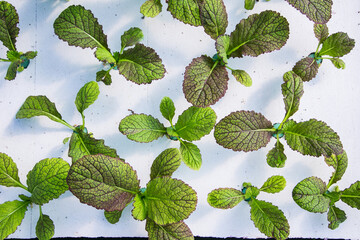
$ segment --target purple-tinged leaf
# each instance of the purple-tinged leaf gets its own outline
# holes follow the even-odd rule
[[[323,43],[329,35],[329,31],[327,25],[325,24],[314,24],[314,31],[315,37],[320,41],[318,42]]]
[[[305,57],[296,63],[292,70],[294,72],[299,76],[300,76],[303,81],[309,81],[315,77],[317,75],[318,71],[320,65],[318,64],[314,58],[310,57]]]
[[[167,0],[168,4],[168,8],[167,10],[171,13],[173,17],[187,24],[189,24],[195,26],[199,26],[201,25],[200,12],[198,0]]]
[[[223,2],[223,0],[205,0],[207,1],[202,0],[204,1],[199,1],[200,13],[201,24],[204,28],[206,33],[212,38],[215,39],[219,36],[225,34],[228,23],[227,14],[225,6]]]
[[[5,1],[1,1],[0,4],[0,41],[2,41],[5,47],[6,47],[10,50],[16,50],[16,38],[18,35],[20,30],[17,25],[18,25],[19,21],[19,17],[16,10],[14,6],[9,3]]]
[[[281,168],[285,166],[285,162],[287,158],[285,154],[284,153],[284,148],[283,144],[279,141],[278,140],[275,144],[274,148],[271,149],[268,153],[266,157],[267,157],[267,162],[270,167],[272,167]]]
[[[149,240],[194,240],[194,237],[189,227],[182,221],[180,221],[176,223],[164,225],[160,225],[156,224],[153,220],[149,219],[147,219],[146,226],[145,228],[148,233]]]
[[[283,100],[284,100],[286,115],[287,118],[291,117],[292,115],[298,111],[300,103],[300,99],[304,93],[303,88],[303,82],[301,78],[292,71],[289,71],[284,74],[283,78],[284,82],[281,86],[283,96],[284,96]]]
[[[323,24],[327,23],[331,17],[332,0],[286,0],[288,3],[297,9],[303,14],[304,14],[312,21],[316,23]]]

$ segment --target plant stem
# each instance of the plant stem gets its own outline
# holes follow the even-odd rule
[[[13,62],[11,60],[7,59],[0,58],[0,62]]]

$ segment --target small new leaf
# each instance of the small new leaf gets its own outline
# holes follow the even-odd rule
[[[285,154],[284,153],[284,148],[283,144],[279,141],[278,140],[275,144],[274,148],[271,149],[268,153],[266,157],[267,157],[267,161],[268,165],[272,167],[281,168],[285,166],[285,162],[287,158]]]
[[[111,76],[109,71],[101,70],[96,73],[96,80],[97,82],[101,81],[104,82],[105,85],[111,85],[112,81]]]
[[[318,73],[319,65],[314,58],[310,57],[305,57],[296,63],[292,70],[294,73],[301,77],[303,81],[309,81],[314,78],[317,74]]]
[[[41,214],[38,221],[36,225],[36,235],[39,240],[50,240],[53,236],[55,232],[55,227],[53,222],[48,215],[45,215]]]
[[[175,239],[184,240],[194,240],[194,237],[189,227],[182,221],[180,221],[176,223],[163,225],[159,225],[157,224],[152,220],[148,218],[146,222],[146,226],[145,228],[148,233],[149,240],[177,240]]]
[[[204,1],[199,1],[200,13],[201,24],[204,28],[206,33],[212,38],[215,39],[219,36],[225,34],[226,29],[228,24],[227,14],[225,6],[223,2],[223,0],[208,0]]]
[[[116,224],[119,220],[121,218],[122,212],[123,211],[119,211],[115,210],[117,211],[104,211],[104,215],[107,221],[112,224]]]
[[[154,17],[158,15],[162,10],[162,5],[160,0],[148,0],[144,3],[143,3],[140,9],[140,12],[146,17]]]
[[[153,163],[151,167],[150,179],[153,179],[157,177],[162,177],[167,176],[171,177],[172,174],[177,170],[181,163],[181,155],[179,150],[175,148],[170,148],[165,150],[157,156]]]
[[[354,48],[355,44],[355,43],[354,39],[349,38],[348,34],[343,32],[339,32],[329,36],[323,43],[322,47],[318,54],[321,56],[327,55],[333,57],[341,57],[347,54]]]
[[[0,185],[6,186],[9,187],[18,187],[21,185],[20,180],[18,174],[18,170],[17,166],[11,157],[10,157],[4,153],[0,153]]]
[[[84,111],[86,109],[95,102],[98,97],[98,96],[100,93],[98,84],[94,81],[92,81],[87,83],[78,91],[75,102],[75,104],[79,112],[82,114]]]
[[[134,199],[133,205],[134,207],[132,211],[132,215],[134,218],[135,219],[141,221],[145,220],[147,216],[147,209],[143,196],[139,195],[141,194],[136,194],[135,198]]]
[[[197,170],[199,170],[202,164],[202,160],[200,151],[198,147],[194,144],[190,142],[185,141],[181,141],[180,148],[181,155],[182,159],[186,165],[192,169]]]
[[[232,70],[232,74],[238,82],[247,87],[250,87],[252,84],[252,80],[249,74],[243,70]]]
[[[348,188],[342,191],[342,194],[340,199],[351,207],[356,208],[360,210],[360,181],[357,181]]]
[[[161,101],[160,106],[160,110],[162,114],[162,116],[170,122],[172,122],[172,120],[175,114],[175,106],[173,101],[168,97],[164,97]]]
[[[329,210],[327,214],[327,218],[329,222],[328,227],[333,230],[335,229],[343,222],[347,219],[346,215],[344,211],[334,206],[330,206]]]
[[[346,65],[344,61],[342,59],[336,58],[330,58],[331,61],[334,66],[339,69],[345,69]]]
[[[128,30],[124,32],[124,33],[121,37],[121,49],[132,46],[140,42],[144,37],[143,33],[141,29],[136,27],[133,27]]]
[[[207,200],[210,205],[211,206],[215,208],[226,209],[232,208],[239,204],[240,202],[244,200],[244,194],[239,190],[232,188],[221,188],[211,191],[208,195]]]
[[[19,22],[19,17],[16,10],[14,6],[9,3],[5,1],[1,1],[0,4],[0,40],[4,45],[6,47],[10,50],[16,50],[16,38],[18,35],[20,30],[17,26]]]
[[[97,47],[97,48],[95,52],[95,57],[100,61],[105,62],[103,63],[115,64],[116,62],[115,58],[113,56],[109,50],[102,47]]]
[[[173,17],[187,24],[189,24],[195,26],[199,26],[201,25],[200,12],[199,6],[197,0],[169,0],[167,1],[168,5],[168,9],[167,10],[171,13]]]
[[[302,13],[304,14],[312,21],[319,24],[324,24],[328,22],[331,17],[332,0],[286,0],[288,3],[297,9]]]
[[[18,70],[19,66],[20,68],[21,60],[16,60],[16,61],[11,63],[8,68],[5,78],[7,80],[14,80],[16,77]]]
[[[215,46],[218,54],[221,58],[224,63],[227,64],[228,60],[227,52],[229,48],[230,44],[230,36],[228,35],[221,35],[223,36],[219,36],[216,40]]]
[[[331,181],[332,184],[334,184],[341,179],[345,172],[348,165],[348,160],[347,155],[345,151],[339,155],[332,154],[330,157],[325,157],[325,161],[327,165],[333,167],[335,171],[336,172],[333,172],[332,176],[329,181]]]
[[[288,71],[290,72],[285,73],[283,77],[284,82],[281,86],[282,90],[283,98],[285,106],[286,116],[288,118],[298,111],[300,103],[300,99],[304,93],[303,88],[303,82],[301,78],[292,71]]]
[[[314,24],[314,33],[316,37],[319,41],[321,43],[323,43],[329,35],[329,31],[327,25],[325,24]]]
[[[277,176],[273,176],[267,179],[266,181],[260,189],[260,191],[261,191],[269,193],[277,193],[281,191],[285,188],[286,185],[286,181],[284,177],[276,175]]]
[[[255,4],[255,0],[245,0],[244,7],[246,10],[252,10],[254,8]]]

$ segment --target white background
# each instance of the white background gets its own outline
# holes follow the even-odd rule
[[[142,19],[138,9],[144,1],[124,0],[73,0],[69,2],[57,0],[9,0],[16,8],[20,17],[20,33],[17,39],[17,49],[21,51],[37,50],[38,55],[24,72],[20,73],[14,81],[3,80],[9,63],[0,63],[0,151],[10,155],[18,166],[22,183],[26,184],[26,175],[38,161],[46,158],[61,157],[70,163],[71,159],[67,156],[68,144],[63,145],[62,140],[72,134],[69,129],[44,117],[17,120],[14,116],[28,95],[45,95],[54,102],[65,120],[72,125],[81,124],[81,118],[74,104],[76,93],[86,82],[95,80],[95,75],[102,67],[93,54],[93,50],[69,46],[54,34],[53,23],[57,16],[71,4],[80,4],[91,10],[98,19],[108,37],[108,45],[112,51],[120,51],[120,35],[131,27],[141,27],[145,36],[143,43],[147,46],[154,48],[162,59],[167,71],[165,77],[150,84],[140,86],[126,80],[115,71],[112,72],[113,83],[110,87],[100,83],[100,95],[97,101],[85,111],[87,128],[99,139],[104,139],[106,145],[116,149],[120,157],[125,158],[137,172],[143,188],[148,181],[151,164],[156,156],[168,147],[178,147],[178,143],[164,138],[145,144],[130,141],[117,130],[121,119],[130,114],[128,108],[138,113],[150,114],[166,124],[159,111],[159,103],[164,96],[170,96],[174,101],[177,109],[175,118],[191,105],[185,99],[182,90],[183,74],[186,66],[195,58],[205,54],[212,56],[215,52],[214,41],[199,27],[192,27],[172,18],[164,1],[164,11],[154,19]],[[283,169],[271,169],[266,162],[266,154],[274,146],[275,138],[264,148],[252,153],[234,152],[217,145],[212,133],[195,143],[201,150],[203,165],[199,171],[191,170],[183,164],[173,176],[182,179],[198,192],[198,203],[196,211],[186,220],[194,235],[222,237],[265,237],[255,227],[250,219],[249,206],[244,202],[229,210],[214,209],[207,204],[207,195],[211,190],[221,187],[234,187],[240,189],[243,182],[249,182],[258,187],[271,175],[283,175],[287,181],[287,186],[283,192],[274,195],[263,193],[257,198],[270,201],[283,210],[290,223],[290,237],[335,238],[360,238],[359,222],[360,212],[340,202],[336,205],[346,212],[348,219],[335,231],[328,229],[326,215],[307,212],[296,205],[291,196],[292,189],[301,180],[310,176],[318,176],[327,182],[333,170],[324,163],[323,158],[305,157],[289,149],[283,141],[288,161]],[[360,179],[359,112],[360,87],[359,82],[360,0],[334,0],[332,16],[328,24],[330,33],[344,31],[358,43],[351,53],[342,58],[346,63],[346,70],[338,70],[328,61],[324,61],[315,80],[304,84],[304,91],[299,110],[292,118],[297,121],[313,118],[324,121],[338,133],[349,158],[349,166],[343,178],[338,184],[341,190]],[[251,12],[243,9],[244,1],[224,0],[227,9],[229,22],[227,33],[231,33],[239,21],[251,14],[270,9],[280,12],[290,22],[290,38],[281,50],[259,56],[229,60],[229,67],[246,70],[253,78],[253,86],[248,88],[241,85],[230,75],[228,90],[223,98],[213,106],[219,120],[235,110],[253,110],[261,113],[274,123],[282,120],[285,113],[280,86],[283,74],[291,69],[296,62],[317,48],[317,40],[313,34],[313,23],[283,0],[260,1]],[[131,215],[131,207],[126,208],[119,223],[111,226],[103,216],[103,212],[82,204],[68,191],[58,199],[43,206],[43,212],[51,217],[55,224],[55,237],[104,236],[111,237],[134,236],[147,236],[144,222],[134,220]],[[35,238],[35,227],[39,214],[38,206],[31,206],[21,226],[9,237],[26,238]],[[22,189],[0,187],[0,202],[15,200],[19,194],[26,193]],[[1,44],[0,57],[6,57],[6,50]]]

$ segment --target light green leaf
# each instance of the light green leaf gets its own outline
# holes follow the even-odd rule
[[[289,36],[289,24],[287,20],[278,13],[273,11],[268,10],[260,13],[251,15],[246,19],[241,20],[239,24],[237,24],[236,28],[230,35],[230,45],[227,54],[232,57],[241,57],[244,55],[254,56],[280,49],[286,42]]]
[[[140,114],[132,114],[122,119],[119,125],[119,131],[126,136],[131,140],[139,142],[149,142],[153,141],[166,134],[166,129],[160,121],[150,115]]]
[[[160,178],[156,178],[150,181],[147,185],[145,193],[145,199],[148,211],[148,218],[152,219],[156,223],[160,225],[164,225],[178,222],[187,218],[195,210],[197,202],[197,198],[196,193],[192,188],[180,180],[174,179],[167,177]]]
[[[162,10],[162,5],[160,0],[148,0],[144,3],[143,3],[140,9],[140,12],[146,17],[154,17],[158,15]]]
[[[55,227],[53,222],[48,215],[45,215],[41,214],[37,223],[36,228],[36,235],[39,240],[50,240],[54,235],[55,231]]]
[[[303,81],[309,81],[314,78],[317,74],[320,66],[315,60],[314,58],[310,57],[305,57],[296,63],[292,70],[294,73],[301,77]]]
[[[182,159],[186,165],[192,169],[197,170],[199,170],[202,164],[202,160],[200,151],[198,147],[194,144],[190,142],[185,141],[181,141],[180,146],[180,150]]]
[[[249,74],[243,70],[232,70],[232,74],[238,82],[247,87],[250,87],[252,84],[252,80]]]
[[[334,184],[341,179],[345,172],[347,168],[348,164],[348,159],[347,155],[345,151],[339,155],[332,154],[330,157],[325,157],[325,162],[326,162],[328,166],[330,166],[334,168],[335,172],[333,172],[332,176],[329,181],[333,184]]]
[[[283,176],[275,175],[277,176],[273,176],[267,179],[260,189],[260,191],[266,192],[269,193],[277,193],[281,191],[285,188],[286,184],[286,181],[284,177]]]
[[[9,60],[13,62],[19,59],[20,59],[21,55],[21,53],[15,50],[9,50],[6,55]]]
[[[115,58],[113,56],[109,50],[102,47],[97,47],[97,48],[95,52],[95,57],[100,61],[105,62],[103,63],[115,64],[116,62]]]
[[[330,58],[331,61],[336,68],[341,69],[345,69],[346,65],[344,61],[342,59],[336,58]]]
[[[235,151],[244,151],[246,152],[256,150],[267,145],[271,138],[272,134],[270,130],[273,127],[271,122],[265,118],[262,114],[251,111],[237,111],[230,114],[219,121],[215,127],[214,134],[217,143],[223,147],[231,149]]]
[[[103,28],[98,22],[97,18],[95,18],[91,11],[86,9],[80,5],[72,5],[65,9],[57,18],[54,23],[54,27],[55,33],[59,38],[67,42],[71,46],[78,46],[82,48],[90,48],[92,49],[98,47],[108,49],[107,42],[107,36],[103,32]]]
[[[136,173],[129,164],[118,158],[114,158],[99,154],[97,155],[88,155],[83,157],[77,161],[71,166],[67,179],[70,191],[82,202],[92,206],[98,209],[103,209],[107,211],[123,210],[132,200],[138,192],[140,188]]]
[[[215,207],[213,208],[227,209],[232,208],[239,204],[240,202],[244,200],[244,194],[240,191],[236,189],[232,188],[220,188],[212,191],[208,194],[207,200],[210,206]]]
[[[167,1],[168,5],[168,9],[167,10],[171,13],[173,17],[187,24],[189,24],[195,26],[199,26],[201,25],[200,12],[198,2],[197,0],[169,0]]]
[[[350,187],[342,191],[341,200],[350,206],[354,208],[356,208],[360,210],[360,181],[356,181],[358,182],[353,183]]]
[[[17,228],[21,223],[24,217],[27,210],[27,208],[30,203],[30,201],[22,201],[14,200],[16,201],[6,202],[0,205],[0,239],[4,239],[11,234],[15,232]]]
[[[178,149],[174,148],[169,148],[160,153],[156,158],[153,163],[151,167],[150,179],[153,179],[157,177],[169,176],[169,177],[177,170],[181,163],[181,157],[180,152]]]
[[[225,6],[223,2],[223,0],[207,0],[205,1],[199,1],[200,13],[201,24],[204,28],[206,33],[212,38],[215,39],[219,36],[225,34],[228,23],[227,14]]]
[[[221,35],[223,36],[219,36],[216,40],[215,46],[218,54],[221,58],[226,65],[228,63],[228,59],[227,52],[229,48],[230,44],[230,36],[228,35]]]
[[[19,17],[16,10],[14,6],[9,3],[5,1],[1,1],[0,4],[0,40],[4,45],[6,47],[10,50],[16,50],[16,38],[18,35],[20,30],[17,26],[19,22]]]
[[[45,159],[38,162],[28,174],[27,179],[28,190],[32,193],[31,197],[31,201],[36,204],[41,205],[47,203],[51,200],[57,198],[67,190],[68,190],[68,186],[66,182],[66,178],[70,167],[67,162],[60,158],[53,158],[49,159]]]
[[[341,154],[343,150],[342,144],[337,133],[328,126],[323,122],[315,119],[311,119],[308,121],[297,123],[292,120],[290,120],[284,124],[283,129],[287,143],[292,149],[299,152],[304,155],[316,156],[318,157],[322,155],[328,157],[332,155],[333,153],[337,155]]]
[[[327,218],[329,222],[328,227],[333,230],[335,229],[343,222],[347,219],[346,215],[344,211],[334,206],[330,206],[327,216]]]
[[[312,21],[316,23],[323,24],[324,24],[330,20],[331,16],[332,0],[286,0],[288,3],[297,9],[303,14],[304,14]]]
[[[301,78],[292,71],[290,71],[285,73],[283,77],[284,83],[281,85],[284,103],[285,104],[286,118],[288,118],[298,111],[300,103],[300,99],[302,96],[304,92],[303,87],[303,82]]]
[[[98,96],[100,93],[98,84],[94,81],[92,81],[87,83],[78,91],[75,102],[75,104],[79,112],[82,114],[84,111],[86,109],[95,102],[98,97]]]
[[[17,60],[17,61],[10,63],[10,64],[7,71],[5,78],[5,80],[9,80],[10,81],[15,79],[18,71],[18,69],[21,63],[21,60]]]
[[[111,76],[109,71],[101,70],[96,73],[96,80],[97,82],[101,81],[106,85],[111,85],[112,81]]]
[[[172,122],[172,120],[175,114],[175,109],[174,102],[168,97],[164,97],[161,101],[160,106],[160,110],[162,114],[162,116],[170,122]]]
[[[142,31],[141,29],[136,27],[133,27],[128,30],[124,32],[124,33],[121,37],[121,49],[132,46],[143,40],[144,36]]]
[[[18,187],[22,186],[18,174],[18,169],[16,163],[12,160],[13,159],[4,153],[0,153],[0,185],[6,186],[9,187]]]
[[[165,68],[163,64],[161,59],[155,51],[154,49],[150,48],[138,43],[134,48],[128,49],[123,52],[120,56],[117,65],[120,73],[128,80],[138,84],[146,84],[150,83],[154,80],[160,79],[164,77],[165,73]]]
[[[116,224],[119,220],[121,218],[122,212],[123,211],[119,211],[115,210],[117,211],[104,211],[104,215],[107,221],[112,224]]]
[[[246,183],[244,184],[243,185],[243,191],[245,191],[244,196],[244,197],[246,201],[251,201],[249,200],[254,199],[260,194],[260,190],[256,187],[252,186],[248,186],[248,184]]]
[[[149,240],[194,240],[194,237],[189,227],[182,221],[180,221],[176,223],[164,225],[159,225],[157,224],[152,220],[148,218],[146,222],[146,226],[145,228],[148,233]]]
[[[322,56],[326,55],[334,57],[341,57],[347,54],[354,48],[355,44],[355,43],[354,39],[349,38],[348,34],[343,32],[339,32],[329,36],[323,43],[322,47],[318,54]]]
[[[142,221],[146,219],[147,217],[147,208],[145,203],[144,198],[142,195],[138,194],[136,194],[134,200],[133,205],[134,207],[132,211],[132,215],[134,218],[134,219]]]
[[[315,22],[314,27],[314,31],[315,37],[320,41],[318,42],[323,43],[329,35],[329,31],[327,25],[325,24],[316,24]]]
[[[255,0],[245,0],[244,7],[246,10],[252,10],[254,8],[255,4]]]
[[[288,238],[290,231],[290,227],[288,222],[283,212],[277,207],[267,202],[255,199],[253,199],[249,202],[251,209],[251,218],[257,228],[268,237],[272,237],[278,240],[283,240]]]
[[[29,51],[24,54],[23,55],[24,57],[28,59],[32,59],[36,57],[37,55],[37,51]]]
[[[210,133],[214,126],[216,122],[216,114],[214,110],[209,107],[206,108],[202,108],[191,106],[180,115],[176,124],[175,125],[175,130],[178,135],[182,138],[189,141],[193,141],[200,140],[204,136]]]
[[[294,188],[292,192],[292,196],[295,202],[302,208],[308,211],[318,213],[323,213],[327,211],[329,207],[330,202],[330,198],[323,196],[326,191],[326,185],[320,178],[314,177],[310,177],[303,180],[297,184]]]
[[[271,149],[268,153],[266,157],[267,157],[267,161],[268,165],[272,167],[281,168],[285,166],[285,162],[287,158],[285,154],[284,153],[284,148],[283,144],[279,141],[278,140],[275,144],[274,148]]]

